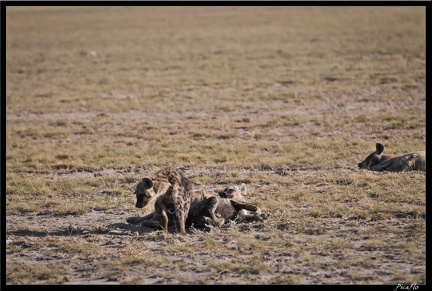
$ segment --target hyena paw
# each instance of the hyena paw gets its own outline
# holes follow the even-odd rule
[[[221,228],[225,223],[225,219],[223,218],[216,218],[214,221],[215,226],[218,226],[216,227]]]
[[[254,219],[258,221],[263,221],[263,219],[261,215],[262,214],[257,214],[257,212],[254,216]]]
[[[204,216],[204,220],[206,224],[212,225],[219,228],[223,226],[225,223],[225,219],[223,218],[218,218],[212,219],[209,217]]]

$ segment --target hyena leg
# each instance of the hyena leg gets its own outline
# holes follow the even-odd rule
[[[163,209],[160,213],[159,222],[166,234],[167,232],[168,234],[168,222],[169,220],[165,209]]]
[[[176,231],[182,234],[186,234],[186,227],[185,227],[190,205],[189,201],[181,201],[183,202],[178,204],[175,210],[175,223]]]
[[[174,207],[175,217],[174,216],[175,226],[176,232],[185,235],[186,233],[186,228],[185,226],[190,206],[190,193],[182,187],[178,185],[173,185],[172,191],[172,195]]]
[[[153,213],[151,213],[143,217],[133,217],[127,218],[127,222],[133,224],[137,224],[143,221],[150,220],[152,220],[154,215],[154,211]]]
[[[154,212],[156,213],[153,213],[153,217],[151,219],[147,220],[142,220],[141,222],[141,226],[157,229],[161,229],[163,228],[161,222],[162,224],[162,214],[158,213]]]
[[[231,201],[232,205],[237,209],[239,210],[237,215],[237,219],[239,222],[250,219],[261,221],[263,220],[261,216],[262,212],[260,208],[254,205],[248,203],[232,200]]]
[[[166,234],[168,231],[168,225],[169,219],[167,214],[167,210],[165,206],[159,204],[158,201],[155,204],[155,210],[153,220],[161,226],[165,232]]]
[[[159,221],[160,220],[155,220],[151,219],[153,220],[145,220],[141,221],[141,226],[157,229],[161,229],[162,227]]]

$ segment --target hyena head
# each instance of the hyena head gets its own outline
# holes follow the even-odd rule
[[[155,197],[155,192],[153,186],[153,181],[149,178],[144,178],[137,184],[135,192],[136,196],[136,202],[135,206],[138,208],[142,208],[146,206],[149,202],[154,195]]]
[[[226,188],[221,192],[220,191],[219,195],[221,198],[226,198],[239,201],[246,201],[245,197],[247,194],[247,189],[245,184],[243,182],[239,187],[235,186],[230,186]]]
[[[369,168],[379,163],[388,158],[388,157],[383,155],[384,147],[382,144],[378,143],[376,143],[376,151],[372,153],[363,161],[358,164],[358,167],[361,169],[371,169]]]

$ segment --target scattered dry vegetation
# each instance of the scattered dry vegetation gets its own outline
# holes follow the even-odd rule
[[[384,143],[387,155],[425,149],[425,7],[395,7],[6,7],[6,284],[401,284],[426,284],[426,180],[424,172],[389,173],[360,170],[356,165],[375,149],[375,142]],[[126,223],[128,217],[152,212],[152,203],[144,209],[135,209],[133,190],[138,180],[165,165],[182,166],[194,181],[216,190],[231,184],[247,183],[250,201],[257,204],[265,214],[264,222],[230,224],[206,233],[193,229],[186,237],[172,233],[167,235]]]

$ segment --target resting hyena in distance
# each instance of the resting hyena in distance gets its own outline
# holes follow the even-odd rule
[[[203,228],[209,225],[220,227],[228,221],[233,220],[239,221],[252,220],[262,220],[261,215],[262,213],[260,208],[247,202],[245,196],[247,193],[246,185],[242,183],[241,187],[231,186],[218,193],[201,189],[192,190],[192,200],[188,216],[186,223],[187,227]],[[156,213],[152,213],[143,217],[133,217],[126,220],[130,223],[141,223],[142,226],[156,228],[160,227]],[[173,216],[169,216],[171,226],[173,223]]]
[[[358,164],[359,169],[367,169],[373,171],[391,171],[395,172],[414,171],[426,171],[426,155],[425,151],[411,152],[403,155],[397,156],[389,156],[383,154],[384,147],[381,143],[376,143],[376,151],[372,153],[363,161]]]
[[[182,234],[186,234],[186,230],[185,226],[191,202],[191,183],[182,171],[178,170],[174,167],[164,167],[155,173],[152,178],[144,177],[138,184],[135,191],[136,197],[136,207],[141,208],[145,207],[153,197],[157,197],[155,204],[154,219],[157,219],[159,223],[166,232],[168,232],[168,215],[169,211],[173,211],[176,231]]]

